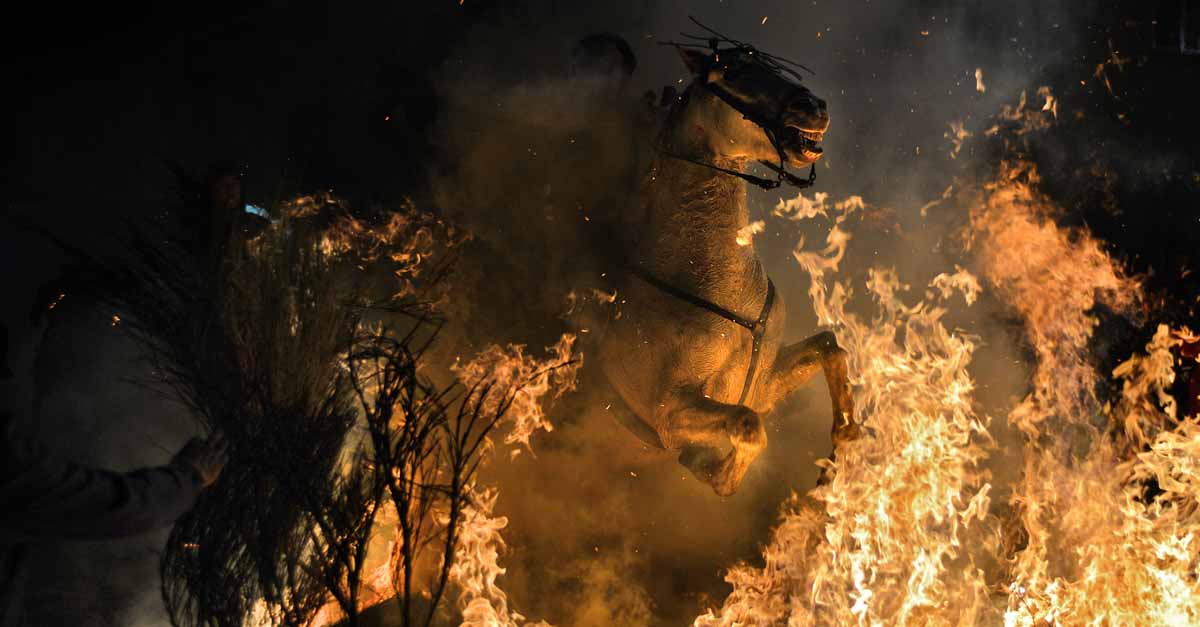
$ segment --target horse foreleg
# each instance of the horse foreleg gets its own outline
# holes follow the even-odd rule
[[[666,426],[659,431],[660,437],[667,448],[681,451],[679,461],[701,480],[709,484],[718,495],[727,496],[736,491],[749,467],[768,442],[761,416],[745,406],[720,403],[695,392],[686,392],[670,398],[660,406],[661,419],[657,423]],[[733,447],[723,457],[719,449],[727,442]]]
[[[810,380],[817,370],[823,370],[830,395],[833,413],[831,433],[835,452],[839,443],[858,438],[861,429],[853,421],[853,404],[848,377],[848,357],[846,351],[838,346],[835,334],[825,331],[799,342],[782,348],[778,354],[772,372],[770,401],[772,405],[786,398]]]

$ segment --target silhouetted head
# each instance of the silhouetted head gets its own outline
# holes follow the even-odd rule
[[[573,77],[593,76],[600,77],[607,77],[623,81],[632,75],[636,67],[636,58],[627,42],[619,36],[608,33],[599,33],[585,36],[576,43],[571,52],[570,63],[570,72]]]
[[[692,94],[701,89],[717,98],[726,105],[710,129],[720,133],[722,142],[713,148],[725,156],[774,162],[779,160],[780,150],[787,165],[795,167],[806,166],[821,158],[823,151],[819,144],[830,123],[825,101],[814,95],[807,87],[763,61],[761,53],[749,47],[732,48],[706,53],[697,49],[678,47],[678,51],[696,80],[693,84]],[[774,133],[776,144],[772,143],[769,133]]]
[[[207,191],[210,208],[224,210],[239,211],[243,209],[242,171],[239,165],[231,163],[218,163],[210,168],[207,178]]]

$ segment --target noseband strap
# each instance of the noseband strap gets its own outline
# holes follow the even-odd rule
[[[755,186],[768,191],[779,188],[784,182],[801,189],[805,189],[814,185],[816,179],[815,164],[811,167],[809,175],[806,179],[800,179],[782,167],[782,160],[780,166],[764,160],[758,161],[777,174],[777,179],[768,179],[711,164],[672,152],[656,144],[652,143],[654,149],[665,156],[708,168],[722,173],[740,178]]]
[[[815,162],[811,165],[808,178],[802,179],[787,171],[783,147],[779,143],[777,130],[781,129],[782,109],[777,116],[777,120],[768,125],[745,112],[722,91],[705,82],[704,87],[734,109],[743,113],[744,118],[759,125],[778,155],[778,164],[763,160],[758,162],[777,174],[776,179],[767,179],[702,161],[673,152],[654,142],[650,143],[656,151],[666,156],[704,167],[742,179],[751,184],[768,191],[779,188],[783,183],[802,189],[811,188],[815,183],[816,177]],[[686,91],[678,106],[687,107]]]

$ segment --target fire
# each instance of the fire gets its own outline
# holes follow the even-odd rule
[[[546,416],[544,402],[546,395],[552,392],[554,398],[574,389],[577,373],[582,364],[582,356],[572,352],[576,337],[565,333],[555,345],[547,348],[548,356],[543,360],[527,354],[524,345],[489,346],[467,364],[456,364],[453,368],[462,384],[473,394],[483,394],[484,387],[488,388],[487,397],[481,397],[488,413],[507,399],[512,403],[503,419],[506,444],[517,444],[530,451],[530,439],[538,430],[553,431],[553,426]],[[458,526],[458,536],[448,580],[458,591],[458,606],[462,613],[463,627],[552,627],[546,622],[525,622],[525,617],[509,607],[507,596],[496,580],[507,571],[500,564],[500,558],[506,547],[501,533],[508,523],[507,518],[492,514],[500,493],[496,487],[466,487],[467,502]],[[392,557],[364,573],[360,591],[360,607],[364,609],[394,598],[397,588],[396,579],[402,572],[392,540],[386,552]],[[316,613],[310,627],[333,625],[345,617],[332,598]],[[393,507],[385,507],[380,522],[384,526],[397,526],[398,517]],[[260,611],[253,625],[273,625],[265,604],[260,602]],[[443,527],[447,523],[445,511],[433,514]],[[495,447],[489,444],[480,462],[485,464]],[[522,449],[514,448],[514,455]]]
[[[747,625],[1187,625],[1200,625],[1200,420],[1181,416],[1170,392],[1180,351],[1193,332],[1161,325],[1143,349],[1110,372],[1098,372],[1089,355],[1101,307],[1139,323],[1144,314],[1141,285],[1084,229],[1058,226],[1059,208],[1041,192],[1035,167],[1012,159],[989,184],[947,192],[942,198],[970,203],[964,241],[980,277],[960,267],[932,279],[922,299],[909,303],[909,288],[891,268],[871,268],[864,284],[876,307],[869,322],[850,312],[851,284],[834,278],[852,240],[845,220],[862,202],[832,204],[823,196],[780,203],[778,214],[832,217],[823,250],[796,249],[795,258],[813,280],[809,292],[820,323],[833,326],[851,358],[856,411],[867,435],[837,448],[830,482],[786,503],[759,565],[736,565],[725,576],[734,589],[722,605],[695,619],[696,627]],[[1020,318],[1033,359],[1029,393],[1007,413],[1020,436],[1021,477],[1011,486],[995,486],[981,465],[997,446],[974,398],[975,384],[968,371],[978,340],[964,331],[949,331],[941,321],[959,293],[968,307],[985,291]],[[1019,104],[1000,116],[1019,123],[1011,131],[1019,136],[1034,131],[1056,115],[1056,103],[1046,90],[1040,112]],[[1105,400],[1104,387],[1118,391]]]
[[[960,121],[950,123],[950,130],[943,135],[952,142],[953,148],[950,154],[952,159],[957,158],[966,139],[972,135],[965,127],[964,123]]]
[[[1107,71],[1110,66],[1115,68],[1120,72],[1124,71],[1124,66],[1132,60],[1121,56],[1117,50],[1113,46],[1113,41],[1108,39],[1109,57],[1102,62],[1098,63],[1092,76],[1101,81],[1110,95],[1117,97],[1116,93],[1114,90]]]
[[[976,251],[988,279],[1000,297],[1022,317],[1037,357],[1032,396],[1013,412],[1012,421],[1033,438],[1037,436],[1037,425],[1055,410],[1082,420],[1096,409],[1094,391],[1099,375],[1086,362],[1087,343],[1098,320],[1090,310],[1101,301],[1120,313],[1131,313],[1140,291],[1139,284],[1128,278],[1089,234],[1061,229],[1053,221],[1058,208],[1035,190],[1040,178],[1031,164],[1005,163],[999,179],[985,187],[984,194],[972,211],[968,245]]]
[[[1121,364],[1112,374],[1124,386],[1117,406],[1104,408],[1117,438],[1098,438],[1078,460],[1056,461],[1049,451],[1033,451],[1018,497],[1041,506],[1027,509],[1024,523],[1030,534],[1029,545],[1017,556],[1005,625],[1064,624],[1121,624],[1194,625],[1200,620],[1200,587],[1196,581],[1198,517],[1200,428],[1193,417],[1177,423],[1166,391],[1174,377],[1172,348],[1181,341],[1163,324],[1141,354]],[[1147,487],[1152,480],[1161,494],[1151,494]],[[1033,472],[1044,473],[1041,481],[1032,480]]]
[[[751,244],[754,235],[763,231],[765,227],[765,221],[760,220],[749,223],[746,227],[739,229],[736,236],[736,242],[738,246],[747,246]]]
[[[973,231],[981,240],[980,253],[989,281],[1025,322],[1026,334],[1037,355],[1031,393],[1009,414],[1009,420],[1026,434],[1024,474],[1012,497],[1026,540],[1013,557],[1005,625],[1130,624],[1193,625],[1200,621],[1200,589],[1196,580],[1199,483],[1195,474],[1200,430],[1192,419],[1179,422],[1168,389],[1174,379],[1174,348],[1183,340],[1161,325],[1143,354],[1132,357],[1111,373],[1123,389],[1117,402],[1102,403],[1095,392],[1101,377],[1088,362],[1088,344],[1098,323],[1092,309],[1101,303],[1119,314],[1133,315],[1142,290],[1087,232],[1059,228],[1052,221],[1054,206],[1035,191],[1036,173],[1030,166],[1010,165],[972,216]],[[1151,478],[1162,493],[1153,496],[1146,490]]]
[[[495,344],[488,347],[467,364],[457,364],[452,367],[461,382],[469,388],[489,382],[496,391],[513,390],[512,405],[505,420],[511,424],[510,430],[504,438],[506,444],[521,444],[525,450],[530,450],[530,439],[538,430],[553,431],[553,424],[548,421],[541,403],[541,398],[551,391],[558,397],[574,389],[577,374],[582,365],[582,356],[572,359],[572,349],[577,337],[567,332],[554,346],[547,349],[552,355],[550,359],[542,361],[529,357],[522,345],[508,345],[505,349]],[[503,393],[490,394],[486,402],[495,406],[504,399]],[[516,457],[523,450],[515,447],[511,454]]]
[[[525,617],[509,608],[507,594],[496,584],[496,579],[507,571],[499,563],[500,552],[505,547],[501,532],[509,522],[504,516],[493,516],[492,511],[498,496],[498,489],[488,488],[481,492],[473,491],[472,503],[465,512],[460,539],[455,555],[455,564],[450,573],[451,580],[462,590],[458,601],[463,614],[462,627],[551,627],[547,622],[524,623]]]
[[[773,210],[773,215],[794,220],[805,220],[821,215],[827,215],[828,207],[828,194],[823,192],[817,192],[811,201],[801,194],[793,199],[781,199]]]
[[[328,260],[343,260],[355,263],[360,271],[380,262],[391,272],[397,286],[392,298],[398,299],[416,293],[415,283],[421,275],[431,273],[430,263],[424,263],[436,254],[439,245],[452,248],[465,240],[466,236],[444,222],[421,210],[410,200],[406,199],[400,208],[377,220],[369,220],[352,214],[347,203],[330,193],[322,192],[287,201],[278,209],[281,219],[264,234],[246,244],[253,255],[262,255],[282,234],[294,229],[312,232],[315,251]]]
[[[1039,110],[1029,106],[1026,92],[1022,91],[1016,106],[1005,105],[997,117],[1003,122],[1013,123],[1010,130],[1012,134],[1019,137],[1032,133],[1049,129],[1057,115],[1057,100],[1048,86],[1038,87],[1037,95],[1043,98],[1043,105]],[[986,130],[985,135],[994,136],[999,135],[1003,127],[998,123]],[[1043,115],[1050,112],[1050,116]]]
[[[547,419],[541,399],[553,389],[555,398],[573,389],[583,357],[571,354],[576,337],[568,332],[553,346],[547,348],[548,358],[540,361],[525,354],[523,346],[490,346],[469,363],[453,367],[459,378],[469,389],[485,381],[493,381],[497,390],[511,390],[513,404],[504,418],[510,429],[503,441],[507,444],[518,444],[531,452],[530,439],[538,430],[553,431],[553,425]],[[462,627],[551,627],[546,622],[526,623],[523,615],[509,608],[507,596],[496,579],[507,571],[498,562],[505,545],[501,532],[509,524],[506,517],[492,515],[499,493],[496,487],[479,488],[473,485],[470,489],[470,502],[464,513],[450,579],[460,590],[459,603],[463,617]],[[511,455],[516,456],[523,449],[514,447]]]
[[[890,268],[871,270],[866,286],[877,306],[875,318],[866,321],[847,311],[850,285],[826,279],[838,270],[851,236],[841,228],[847,216],[862,205],[860,200],[835,204],[835,220],[821,252],[798,249],[794,256],[812,278],[810,293],[820,322],[838,327],[840,343],[850,352],[857,420],[866,424],[868,434],[839,448],[831,482],[810,493],[819,506],[803,504],[798,498],[787,505],[764,553],[765,567],[736,566],[725,577],[735,588],[722,607],[696,619],[696,627],[725,625],[904,624],[961,624],[956,618],[976,615],[987,597],[982,573],[968,565],[954,573],[948,563],[966,557],[962,545],[965,530],[987,513],[990,489],[977,467],[989,440],[985,417],[977,415],[973,403],[974,384],[966,370],[976,347],[973,337],[951,333],[943,326],[944,298],[958,292],[972,302],[980,286],[965,270],[935,278],[925,301],[907,304],[902,296],[909,289]]]

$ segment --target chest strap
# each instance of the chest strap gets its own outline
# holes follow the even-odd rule
[[[744,385],[737,404],[743,406],[748,396],[756,373],[764,335],[775,295],[773,283],[768,276],[767,283],[767,291],[763,307],[757,319],[752,321],[742,317],[721,306],[682,290],[665,282],[638,266],[632,266],[633,274],[652,286],[672,296],[717,315],[750,331],[753,339],[751,356]]]

